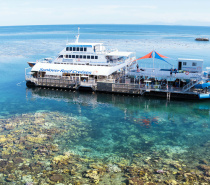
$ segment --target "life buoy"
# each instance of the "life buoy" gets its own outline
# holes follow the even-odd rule
[[[188,75],[189,75],[189,71],[186,71],[185,74]]]
[[[197,70],[201,70],[201,67],[197,67]]]

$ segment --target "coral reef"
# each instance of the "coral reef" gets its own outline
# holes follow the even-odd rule
[[[136,130],[131,127],[132,134],[127,137],[129,145],[124,147],[119,142],[117,147],[110,139],[109,144],[115,147],[115,151],[108,155],[108,152],[102,152],[98,155],[98,151],[107,149],[105,143],[102,150],[98,145],[98,141],[91,136],[95,135],[94,124],[89,124],[89,120],[83,117],[74,117],[56,112],[43,112],[41,113],[17,115],[7,119],[1,119],[0,124],[2,129],[0,137],[0,183],[6,184],[12,182],[19,185],[37,185],[42,184],[59,185],[106,184],[135,185],[152,185],[159,184],[174,185],[181,184],[185,185],[196,184],[208,184],[210,181],[210,171],[208,150],[204,150],[208,146],[208,142],[202,144],[206,147],[201,151],[194,150],[194,153],[186,155],[187,148],[163,146],[159,145],[153,146],[154,138],[150,138],[144,132],[141,136],[137,136]],[[153,123],[158,124],[159,119],[156,117],[151,119],[145,118],[134,122],[140,121],[139,125],[146,124],[146,128]],[[144,142],[146,147],[140,150],[136,144],[140,142]],[[114,136],[124,140],[126,135],[122,138],[118,135]],[[188,156],[195,156],[192,159]],[[109,134],[105,130],[104,134]],[[101,141],[101,145],[106,141]],[[200,155],[202,151],[204,155]],[[128,153],[123,152],[127,150]]]

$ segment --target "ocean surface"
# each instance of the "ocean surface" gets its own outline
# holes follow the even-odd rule
[[[28,61],[35,61],[42,58],[57,56],[68,41],[74,42],[78,26],[80,27],[80,42],[102,42],[109,49],[117,48],[121,51],[129,51],[136,52],[137,58],[146,55],[154,49],[159,53],[168,57],[168,61],[176,67],[178,58],[204,59],[204,68],[210,65],[210,42],[196,42],[195,37],[210,37],[210,27],[129,25],[53,25],[51,26],[20,26],[0,27],[0,153],[0,183],[7,184],[110,184],[191,184],[210,183],[210,101],[179,101],[162,99],[94,93],[60,91],[36,88],[32,89],[26,87],[24,79]],[[152,61],[150,59],[139,62],[140,66],[152,66]],[[159,61],[155,61],[155,67],[168,67],[166,63]]]

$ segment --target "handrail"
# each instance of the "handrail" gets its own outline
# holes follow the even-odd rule
[[[201,82],[204,78],[205,77],[200,76],[199,79],[198,77],[196,81],[192,81],[184,86],[182,90],[184,92],[188,91],[189,89]]]

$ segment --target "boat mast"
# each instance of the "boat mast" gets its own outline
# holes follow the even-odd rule
[[[75,43],[78,43],[79,41],[79,36],[80,34],[79,33],[80,27],[78,27],[78,35],[76,37]]]

